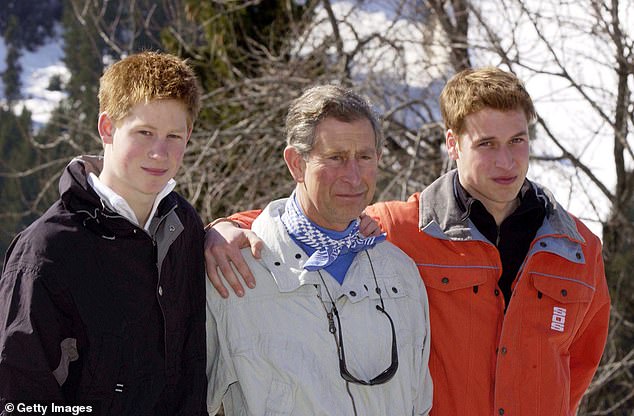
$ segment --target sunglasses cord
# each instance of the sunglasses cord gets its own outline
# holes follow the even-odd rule
[[[341,348],[337,339],[336,332],[337,330],[333,318],[333,314],[338,314],[334,301],[324,280],[322,275],[319,270],[317,270],[323,285],[325,289],[332,306],[329,312],[321,296],[320,289],[318,285],[314,285],[317,291],[317,296],[321,303],[326,313],[328,319],[329,325],[329,331],[333,336],[333,338],[337,347],[338,356],[341,356]],[[357,416],[357,413],[355,400],[350,390],[350,383],[346,380],[344,380],[346,385],[346,390],[350,398],[353,410],[353,415]]]

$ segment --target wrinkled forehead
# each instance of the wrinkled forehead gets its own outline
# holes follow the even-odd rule
[[[376,146],[375,134],[371,123],[367,118],[362,118],[350,121],[344,121],[331,117],[321,121],[317,126],[315,130],[315,138],[313,146],[313,151],[324,151],[353,152],[364,151],[368,149],[375,150]]]

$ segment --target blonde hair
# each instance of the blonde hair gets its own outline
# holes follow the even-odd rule
[[[182,102],[186,109],[188,127],[191,129],[200,109],[200,87],[193,69],[189,67],[185,61],[176,56],[170,54],[147,51],[131,55],[115,63],[107,68],[101,78],[98,96],[100,109],[100,113],[106,112],[113,122],[120,121],[128,115],[132,107],[140,103],[147,103],[154,100],[173,99]]]
[[[457,134],[462,133],[466,116],[486,108],[490,108],[502,111],[508,111],[522,109],[529,123],[536,118],[536,112],[531,98],[525,89],[523,83],[513,74],[494,67],[485,67],[477,69],[466,69],[454,75],[447,83],[440,94],[440,107],[446,129],[451,129]]]

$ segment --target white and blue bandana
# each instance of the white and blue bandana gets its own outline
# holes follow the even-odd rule
[[[359,219],[354,220],[350,227],[348,227],[346,236],[340,239],[335,239],[325,233],[309,220],[302,211],[293,192],[285,205],[285,211],[280,218],[288,233],[296,240],[315,250],[304,265],[304,269],[314,271],[322,269],[330,265],[337,260],[338,256],[351,252],[356,253],[370,248],[387,238],[385,234],[375,237],[363,237],[359,231]]]

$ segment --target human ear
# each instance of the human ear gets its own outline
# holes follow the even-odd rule
[[[287,146],[284,151],[284,159],[289,170],[295,182],[300,183],[304,182],[304,178],[306,163],[302,155],[292,146]]]
[[[113,122],[108,115],[104,111],[99,115],[98,122],[98,131],[104,145],[105,144],[112,144],[115,127]]]
[[[448,129],[446,133],[446,146],[449,157],[453,160],[457,160],[459,157],[459,147],[458,136],[454,133],[452,129]]]

